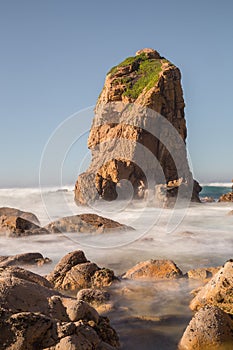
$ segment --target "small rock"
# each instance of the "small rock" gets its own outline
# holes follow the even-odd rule
[[[38,219],[35,214],[28,212],[22,211],[18,209],[14,208],[5,207],[1,207],[0,210],[0,216],[17,216],[27,220],[35,224],[40,225],[40,223]]]
[[[31,235],[47,234],[51,233],[47,230],[39,226],[38,225],[19,216],[9,216],[3,215],[1,216],[0,217],[0,233],[2,233],[6,234],[10,237],[19,237]]]
[[[127,271],[123,276],[123,278],[134,279],[154,279],[158,280],[163,279],[175,279],[181,277],[182,277],[182,272],[176,265],[173,261],[169,260],[150,260],[142,262],[141,262],[136,265],[132,268]]]
[[[44,258],[42,254],[38,253],[22,253],[24,254],[19,254],[12,256],[0,256],[0,267],[16,265],[27,265],[36,264],[41,266],[42,265],[46,263],[50,263],[52,261],[48,258]]]
[[[213,277],[219,270],[222,267],[212,267],[208,268],[200,268],[189,270],[187,273],[188,278],[196,280],[206,281]]]
[[[90,304],[99,305],[103,304],[109,301],[110,297],[110,294],[106,292],[99,289],[95,289],[89,288],[88,289],[84,289],[80,290],[77,294],[77,298],[78,300],[82,300]]]

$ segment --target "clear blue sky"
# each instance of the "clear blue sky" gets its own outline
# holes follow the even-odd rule
[[[38,171],[42,150],[51,133],[65,118],[81,109],[94,105],[103,85],[106,72],[126,57],[131,56],[139,49],[146,47],[154,48],[178,66],[181,70],[186,105],[185,109],[188,127],[188,146],[192,161],[195,177],[200,181],[230,181],[233,176],[232,156],[233,124],[232,106],[233,96],[233,2],[229,0],[216,1],[206,0],[189,1],[185,0],[167,0],[166,2],[154,0],[95,1],[63,0],[0,0],[0,41],[1,45],[0,66],[0,78],[1,156],[0,187],[9,186],[32,186],[38,184]],[[71,172],[69,182],[74,181],[75,174]]]

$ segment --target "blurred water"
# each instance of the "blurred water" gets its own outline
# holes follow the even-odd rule
[[[0,189],[0,206],[14,207],[35,213],[43,225],[59,217],[87,212],[94,212],[134,227],[136,231],[120,232],[113,232],[102,234],[79,234],[75,233],[24,237],[16,239],[0,236],[0,255],[8,255],[25,252],[37,251],[53,260],[52,264],[36,267],[28,267],[37,273],[44,274],[49,272],[62,256],[71,251],[79,249],[84,250],[87,258],[101,266],[112,268],[116,274],[120,275],[139,261],[151,259],[173,259],[184,273],[192,268],[221,265],[227,260],[232,258],[233,244],[233,216],[227,216],[228,212],[233,209],[232,203],[214,203],[193,205],[187,208],[176,210],[146,207],[140,202],[119,203],[115,205],[100,202],[98,207],[76,207],[73,199],[74,195],[72,187],[67,187],[65,192],[53,188],[43,189],[42,196],[39,189]],[[125,282],[119,285],[113,292],[117,307],[114,311],[109,313],[112,323],[119,332],[124,349],[155,349],[164,350],[175,349],[178,341],[191,316],[188,306],[190,298],[189,292],[194,286],[185,280],[177,282]],[[213,196],[217,199],[222,193],[230,191],[230,186],[208,186],[203,189],[203,196]],[[172,226],[167,226],[172,219]]]

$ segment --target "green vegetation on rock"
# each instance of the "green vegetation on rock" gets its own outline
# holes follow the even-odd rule
[[[114,75],[121,67],[125,67],[131,65],[136,64],[139,66],[134,70],[134,74],[136,71],[136,76],[127,75],[123,77],[117,77],[114,81],[115,84],[124,84],[126,87],[123,95],[131,98],[135,99],[141,94],[144,89],[148,90],[155,86],[158,81],[161,70],[162,62],[164,60],[158,59],[148,59],[144,52],[142,54],[134,57],[130,57],[126,59],[117,66],[113,67],[108,74]]]

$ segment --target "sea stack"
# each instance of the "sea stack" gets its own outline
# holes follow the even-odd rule
[[[199,201],[199,193],[201,189],[197,182],[193,180],[188,164],[185,144],[187,133],[184,111],[185,106],[181,81],[181,74],[179,69],[153,49],[143,49],[136,52],[135,56],[127,58],[108,72],[103,89],[97,101],[94,117],[88,140],[88,146],[92,154],[92,161],[87,171],[79,175],[75,187],[75,200],[77,204],[87,204],[101,198],[110,201],[115,200],[120,193],[122,199],[127,193],[127,189],[122,188],[122,180],[127,180],[130,184],[133,198],[138,199],[148,198],[148,192],[151,199],[165,203],[174,203],[181,189],[183,198],[189,198],[194,201]]]

